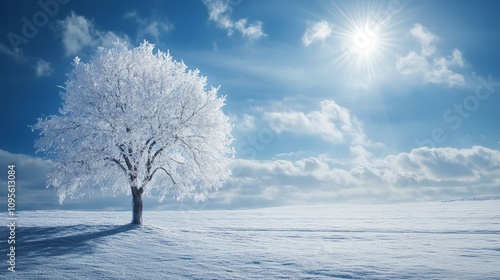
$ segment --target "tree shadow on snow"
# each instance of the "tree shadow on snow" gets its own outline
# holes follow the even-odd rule
[[[81,225],[65,226],[43,227],[19,227],[16,231],[16,252],[18,262],[24,265],[35,265],[45,257],[70,255],[68,254],[79,255],[92,253],[96,246],[95,241],[101,238],[109,237],[140,228],[135,225],[131,224],[125,225]]]

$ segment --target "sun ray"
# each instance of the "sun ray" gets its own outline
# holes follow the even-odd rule
[[[353,4],[346,4],[341,7],[339,4],[332,4],[328,9],[335,21],[334,36],[338,39],[339,45],[333,55],[333,62],[338,70],[346,76],[344,79],[350,83],[364,87],[369,85],[375,80],[383,74],[386,69],[392,65],[390,62],[393,55],[397,39],[395,33],[397,30],[397,23],[400,19],[402,8],[398,6],[390,6],[385,2],[356,2]]]

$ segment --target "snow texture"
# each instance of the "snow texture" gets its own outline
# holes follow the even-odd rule
[[[29,211],[20,213],[17,232],[16,273],[7,272],[6,261],[2,261],[0,278],[5,279],[500,279],[500,203],[494,200],[486,201],[461,201],[453,203],[428,203],[377,205],[352,205],[287,207],[232,211],[170,211],[144,212],[145,226],[139,227],[124,224],[130,220],[130,212]],[[1,256],[6,256],[6,243],[3,239]],[[0,234],[4,237],[8,235],[6,227],[1,227]]]

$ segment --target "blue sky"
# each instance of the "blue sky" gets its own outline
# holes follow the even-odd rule
[[[75,55],[87,60],[97,46],[110,46],[117,38],[135,47],[146,39],[193,69],[198,68],[212,86],[221,85],[220,93],[228,96],[225,111],[233,121],[237,156],[232,166],[233,175],[222,190],[212,194],[207,202],[201,205],[168,201],[158,205],[153,197],[146,203],[146,207],[158,209],[177,207],[212,208],[237,208],[320,203],[375,203],[441,200],[478,195],[497,194],[500,190],[500,96],[500,36],[499,4],[495,1],[270,1],[213,0],[199,1],[104,1],[100,4],[73,0],[42,0],[38,2],[1,1],[0,49],[2,104],[0,129],[3,133],[0,142],[1,164],[16,163],[18,171],[19,208],[24,209],[129,209],[130,197],[111,198],[106,194],[58,205],[55,190],[45,188],[44,181],[48,160],[34,153],[33,141],[37,136],[29,128],[39,116],[56,114],[61,102],[58,85],[63,85]]]

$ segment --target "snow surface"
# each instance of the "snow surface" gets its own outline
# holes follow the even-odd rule
[[[126,225],[131,219],[131,212],[28,211],[19,213],[16,250],[17,260],[15,274],[7,271],[5,237],[9,235],[5,226],[1,228],[3,261],[1,267],[0,278],[6,279],[500,279],[500,201],[462,201],[451,203],[427,203],[376,205],[304,206],[232,211],[144,211],[145,226],[141,228]]]

